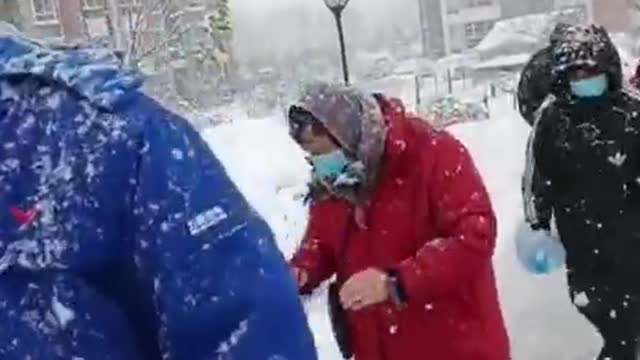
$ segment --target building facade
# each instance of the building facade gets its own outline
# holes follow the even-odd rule
[[[606,27],[611,32],[628,32],[632,30],[632,12],[629,7],[628,0],[593,0],[592,8],[593,10],[593,21]]]
[[[33,38],[71,43],[85,41],[94,36],[104,36],[108,35],[106,26],[101,26],[102,31],[94,34],[90,32],[96,29],[96,22],[105,22],[105,8],[103,0],[0,0],[0,13],[4,19],[13,23],[21,30]]]
[[[628,32],[639,26],[633,22],[632,12],[628,0],[455,0],[419,0],[423,37],[423,46],[426,56],[436,58],[462,52],[475,46],[489,32],[497,20],[533,14],[572,9],[578,11],[582,22],[593,22],[604,26],[611,32]]]
[[[501,0],[502,14],[504,19],[522,16],[532,14],[537,14],[549,12],[553,9],[555,0]]]
[[[425,44],[429,56],[435,58],[463,52],[476,46],[491,29],[494,23],[502,17],[501,3],[497,0],[421,0],[420,8],[424,34]]]
[[[566,10],[571,9],[576,10],[581,13],[582,21],[589,22],[593,22],[594,18],[594,10],[593,6],[594,0],[554,0],[553,9],[551,10]],[[608,2],[611,0],[602,0]]]
[[[132,32],[139,33],[146,44],[166,40],[167,28],[171,27],[170,21],[181,21],[186,24],[203,24],[207,14],[216,4],[218,0],[180,1],[146,0],[0,0],[0,19],[11,22],[28,35],[40,39],[62,41],[66,43],[80,42],[113,35],[118,48],[126,48]],[[174,16],[166,9],[173,3],[179,16]]]
[[[137,67],[147,74],[149,87],[161,89],[174,89],[182,98],[197,101],[199,96],[213,97],[209,91],[228,79],[232,68],[230,15],[227,0],[8,0],[0,0],[0,19],[13,23],[28,36],[51,43],[62,43],[71,44],[91,42],[107,43],[116,48],[130,67]],[[227,26],[228,30],[221,35],[212,33],[209,22],[212,17],[216,20],[215,30]],[[222,11],[220,4],[226,5]],[[221,13],[226,15],[220,20]]]

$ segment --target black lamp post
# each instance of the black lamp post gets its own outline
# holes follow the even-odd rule
[[[325,4],[333,14],[336,22],[339,38],[342,64],[344,81],[346,85],[349,85],[349,74],[347,60],[346,51],[343,28],[342,23],[342,13],[350,0],[324,0]]]

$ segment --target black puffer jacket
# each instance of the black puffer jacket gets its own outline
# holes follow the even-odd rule
[[[622,284],[627,287],[640,288],[640,198],[640,101],[622,90],[622,70],[619,55],[604,28],[591,26],[568,28],[554,49],[553,76],[555,101],[547,106],[541,116],[532,141],[535,169],[547,190],[548,200],[552,205],[561,239],[567,250],[567,266],[576,273],[585,274],[593,283]],[[608,74],[610,87],[607,94],[597,100],[579,100],[570,93],[567,72],[573,66],[582,64],[596,65]]]
[[[518,86],[518,102],[521,115],[533,128],[527,146],[525,173],[522,180],[523,205],[526,222],[534,229],[549,229],[552,216],[552,206],[545,181],[538,173],[534,164],[533,147],[533,137],[536,131],[537,124],[544,109],[554,98],[552,91],[554,79],[553,74],[553,60],[554,50],[571,25],[564,23],[558,23],[550,34],[549,45],[536,53],[523,69]]]
[[[523,118],[532,126],[535,119],[535,114],[551,91],[552,85],[552,71],[553,51],[558,41],[564,32],[570,25],[563,23],[558,23],[552,32],[549,39],[549,45],[535,53],[523,69],[518,85],[517,93],[519,110]]]

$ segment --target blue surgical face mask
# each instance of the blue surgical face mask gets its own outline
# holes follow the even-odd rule
[[[350,162],[342,150],[338,149],[329,153],[312,156],[310,160],[313,166],[314,176],[324,179],[328,179],[335,178],[342,174]]]
[[[606,74],[601,74],[593,77],[581,80],[571,81],[570,84],[572,93],[577,97],[582,98],[592,98],[599,97],[605,94],[608,88],[608,78]]]

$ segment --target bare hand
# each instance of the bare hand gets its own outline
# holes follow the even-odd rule
[[[344,309],[349,310],[358,311],[369,306],[381,303],[385,301],[389,298],[388,281],[388,275],[384,272],[370,267],[369,269],[354,275],[345,283],[340,292],[340,298]]]
[[[308,276],[307,272],[303,269],[295,267],[291,267],[291,272],[297,284],[299,290],[300,289],[306,286],[308,282]]]

